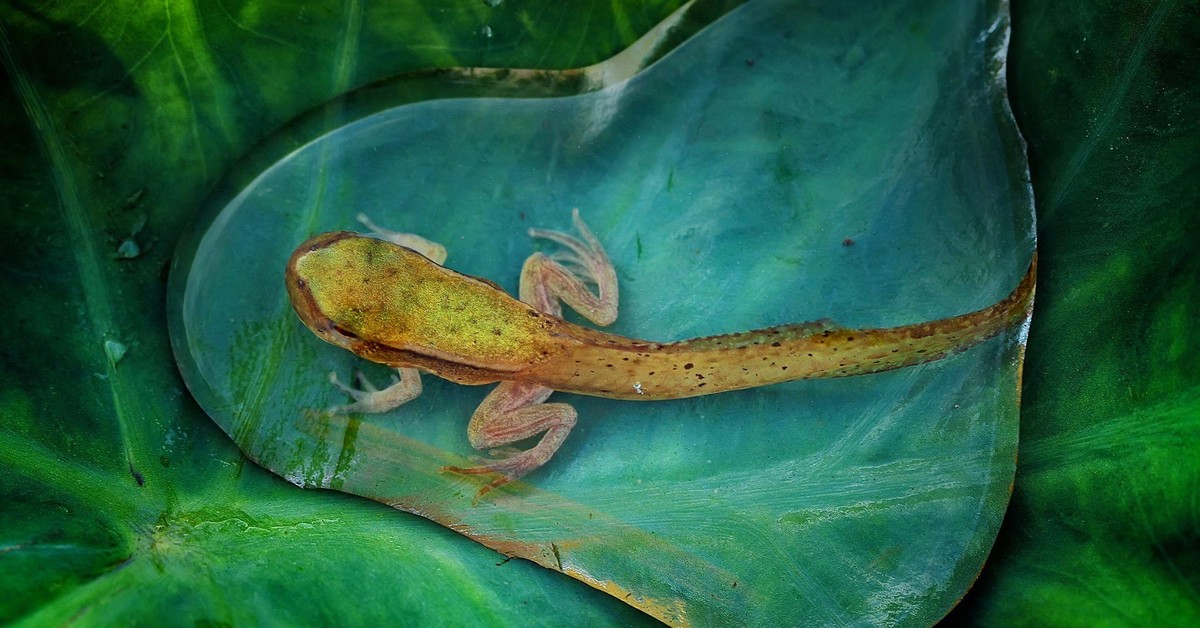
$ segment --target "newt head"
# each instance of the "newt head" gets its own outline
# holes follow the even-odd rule
[[[285,270],[285,285],[294,310],[306,327],[323,340],[340,347],[352,350],[360,335],[350,327],[357,327],[352,323],[353,316],[347,316],[350,308],[338,303],[345,298],[344,291],[335,288],[342,271],[353,267],[344,263],[338,269],[337,259],[345,257],[345,245],[340,243],[359,236],[349,231],[338,231],[316,235],[297,247],[290,257]]]

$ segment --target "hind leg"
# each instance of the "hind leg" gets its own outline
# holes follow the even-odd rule
[[[498,474],[494,480],[480,489],[475,499],[542,466],[551,459],[575,425],[577,414],[572,406],[562,403],[544,403],[554,390],[539,385],[521,382],[503,382],[487,396],[473,415],[468,427],[468,436],[473,447],[480,450],[506,446],[543,433],[541,440],[533,447],[506,457],[482,461],[481,465],[473,467],[444,467],[444,471],[467,475]],[[561,317],[563,302],[598,325],[608,325],[616,319],[618,303],[615,271],[602,247],[575,210],[572,218],[580,238],[559,232],[531,229],[530,236],[557,242],[563,249],[550,255],[535,253],[526,260],[521,273],[520,299],[538,310]],[[587,288],[589,284],[595,287],[595,292]]]

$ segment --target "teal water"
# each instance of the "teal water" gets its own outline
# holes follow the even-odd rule
[[[356,227],[355,214],[441,242],[449,248],[448,266],[515,290],[521,261],[535,249],[525,232],[530,227],[565,229],[576,206],[609,252],[621,282],[621,314],[612,331],[661,341],[822,318],[859,328],[934,320],[982,307],[1003,297],[1022,275],[1034,245],[1032,205],[1021,144],[1004,100],[1002,74],[1007,28],[1005,7],[911,2],[843,6],[768,0],[749,3],[719,20],[629,80],[571,97],[441,99],[383,109],[319,137],[288,137],[298,147],[261,172],[241,174],[250,184],[222,199],[177,254],[172,333],[183,373],[196,399],[251,458],[299,485],[344,490],[468,527],[471,534],[553,548],[555,565],[619,585],[694,621],[924,623],[936,620],[963,594],[983,563],[1007,504],[1017,442],[1019,332],[936,363],[879,375],[788,384],[697,399],[644,404],[556,395],[579,410],[580,423],[552,462],[509,491],[471,507],[474,486],[437,470],[470,454],[465,425],[486,389],[460,387],[428,377],[423,397],[386,415],[343,419],[313,411],[346,400],[324,380],[330,370],[347,379],[360,361],[314,338],[292,315],[282,287],[283,264],[294,246],[315,232]],[[366,368],[379,383],[387,370]]]

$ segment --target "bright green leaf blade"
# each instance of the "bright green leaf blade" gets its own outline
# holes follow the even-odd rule
[[[1017,114],[1030,145],[1031,172],[1038,198],[1041,256],[1038,302],[1029,348],[1020,464],[1013,503],[995,554],[960,615],[986,625],[1195,625],[1200,623],[1200,337],[1200,129],[1200,83],[1197,72],[1200,17],[1194,2],[1083,2],[1054,4],[1016,3],[1010,75]]]
[[[404,87],[380,87],[373,114],[315,139],[302,129],[268,144],[291,148],[263,170],[261,155],[229,178],[244,185],[214,199],[212,214],[180,248],[172,300],[176,349],[195,397],[250,457],[299,485],[347,490],[426,516],[489,545],[600,586],[659,618],[680,623],[926,622],[940,618],[968,588],[983,562],[1005,509],[1015,463],[1020,331],[939,363],[870,377],[799,383],[687,401],[639,404],[570,397],[583,419],[554,461],[528,479],[472,506],[476,484],[438,471],[470,454],[464,424],[485,391],[428,380],[422,398],[382,417],[330,417],[317,411],[343,400],[325,381],[328,371],[347,376],[358,364],[351,356],[321,343],[297,323],[283,294],[283,265],[293,247],[314,232],[351,227],[360,210],[391,229],[415,232],[448,245],[451,267],[514,288],[521,261],[531,250],[527,227],[565,228],[570,207],[579,206],[620,270],[623,312],[615,332],[666,340],[832,316],[847,327],[878,327],[937,319],[986,306],[1009,292],[1023,273],[1032,247],[1032,212],[1021,147],[999,86],[1007,24],[1000,10],[915,4],[846,9],[761,1],[726,16],[629,81],[573,97],[518,99],[544,91],[482,79],[475,88],[446,85],[442,98],[388,109],[385,97]],[[493,89],[509,98],[444,98]]]

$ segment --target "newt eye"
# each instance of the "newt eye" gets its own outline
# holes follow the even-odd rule
[[[328,326],[330,330],[334,331],[343,336],[352,339],[359,339],[358,335],[335,324]]]
[[[306,283],[303,279],[297,278],[296,283],[297,287],[301,288],[305,288],[306,287]]]

